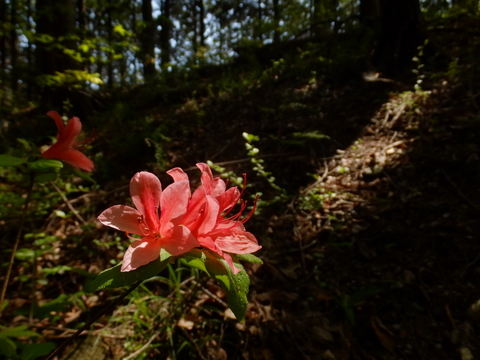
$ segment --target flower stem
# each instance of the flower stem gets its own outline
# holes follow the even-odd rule
[[[110,303],[110,305],[105,308],[97,314],[89,321],[70,337],[66,339],[63,343],[48,356],[45,360],[51,360],[63,349],[72,341],[79,336],[82,332],[91,327],[92,324],[96,321],[102,316],[114,308],[121,301],[127,296],[136,288],[140,285],[141,281],[138,281],[133,284],[120,296],[116,299]]]
[[[3,308],[3,304],[5,297],[12,270],[13,264],[18,247],[22,236],[23,230],[24,225],[28,210],[29,205],[31,198],[34,183],[34,179],[33,174],[30,176],[30,180],[28,190],[27,197],[25,201],[23,212],[19,229],[14,245],[11,256],[4,282],[2,290],[0,296],[0,316],[1,318]]]

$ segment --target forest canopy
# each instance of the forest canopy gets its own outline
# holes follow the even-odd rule
[[[141,0],[54,0],[0,0],[0,93],[2,106],[14,107],[42,100],[58,106],[65,100],[78,103],[83,92],[106,91],[128,88],[155,79],[167,79],[203,66],[227,64],[240,56],[246,60],[258,60],[268,63],[271,57],[279,57],[289,49],[305,47],[305,43],[324,41],[338,42],[343,38],[355,38],[359,46],[357,56],[373,59],[373,64],[398,71],[412,56],[425,39],[425,18],[448,16],[453,11],[478,12],[477,1],[416,0],[400,1],[370,0],[260,0],[256,1],[162,0],[157,1]],[[389,64],[394,59],[398,64]]]

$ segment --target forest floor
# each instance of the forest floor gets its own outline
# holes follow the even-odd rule
[[[30,305],[31,291],[21,276],[29,270],[26,264],[18,269],[8,298],[12,324],[29,324],[51,341],[60,341],[119,292],[81,293],[85,278],[112,265],[110,259],[120,260],[127,241],[96,222],[95,217],[108,206],[128,201],[128,179],[136,171],[150,169],[166,183],[165,169],[179,165],[195,177],[195,163],[210,160],[236,174],[248,173],[247,195],[263,192],[258,213],[246,225],[264,247],[257,254],[265,264],[246,264],[251,284],[246,322],[239,324],[225,305],[225,295],[215,283],[183,272],[172,287],[172,274],[158,282],[148,282],[109,317],[103,317],[90,333],[101,337],[101,357],[88,353],[89,360],[150,358],[159,359],[368,359],[480,359],[480,144],[479,69],[459,56],[460,62],[416,89],[388,79],[357,77],[329,82],[313,71],[301,76],[280,62],[250,86],[223,92],[205,84],[204,91],[178,101],[178,93],[166,94],[158,107],[142,108],[143,102],[124,116],[146,116],[150,125],[134,124],[127,135],[121,125],[121,108],[112,109],[96,144],[104,150],[95,163],[104,164],[102,188],[70,193],[69,205],[80,212],[74,216],[49,216],[41,231],[59,238],[38,260],[37,269],[56,269],[47,282],[37,284],[33,292],[40,307],[34,311]],[[241,132],[258,135],[259,156],[266,170],[276,177],[270,182],[253,170]],[[143,148],[133,153],[128,142],[121,148],[122,137],[153,130],[149,137],[140,137]],[[139,338],[150,343],[137,356]],[[60,201],[56,209],[68,212],[67,205]],[[95,348],[88,339],[80,349]],[[79,293],[75,304],[66,294]],[[154,300],[156,295],[169,300],[168,304]],[[6,224],[7,231],[15,228],[15,221]],[[137,160],[144,150],[149,160]],[[69,359],[81,359],[81,355],[70,355]],[[150,154],[155,143],[156,158]],[[170,100],[177,105],[165,106]]]

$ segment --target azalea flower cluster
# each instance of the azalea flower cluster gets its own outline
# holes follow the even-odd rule
[[[218,177],[214,178],[209,166],[203,162],[196,165],[201,170],[201,184],[192,194],[188,176],[181,168],[170,169],[167,173],[173,178],[174,182],[162,190],[161,182],[154,174],[147,172],[138,172],[130,181],[130,192],[135,208],[125,205],[115,205],[102,212],[97,219],[103,224],[125,232],[133,241],[125,253],[121,269],[122,273],[131,271],[158,259],[162,248],[175,257],[184,254],[195,248],[205,248],[224,259],[235,274],[242,271],[234,266],[231,254],[247,254],[255,252],[261,248],[255,236],[245,230],[244,224],[250,217],[254,210],[242,218],[242,213],[245,209],[245,202],[241,201],[241,193],[236,186],[227,189],[225,181]],[[230,214],[240,201],[240,211],[234,215]],[[130,233],[141,237],[131,237]]]
[[[213,177],[210,167],[203,162],[196,165],[201,171],[201,184],[192,194],[188,176],[181,168],[174,168],[167,172],[175,181],[163,190],[160,181],[154,174],[147,172],[138,172],[130,181],[130,192],[135,208],[124,205],[115,205],[102,212],[98,218],[102,224],[125,232],[133,241],[125,253],[121,269],[122,273],[131,271],[158,259],[162,248],[172,255],[177,256],[184,254],[195,248],[204,248],[224,259],[235,274],[242,271],[234,266],[231,254],[249,254],[261,249],[255,236],[245,230],[244,224],[253,214],[254,208],[245,217],[241,217],[246,205],[241,199],[241,193],[236,186],[228,189],[224,180]],[[77,168],[92,172],[94,163],[80,151],[81,147],[77,138],[83,127],[78,117],[72,117],[65,126],[60,115],[53,110],[46,114],[53,118],[58,129],[57,141],[42,153],[43,158],[61,160]],[[240,211],[234,215],[230,214],[240,201]]]

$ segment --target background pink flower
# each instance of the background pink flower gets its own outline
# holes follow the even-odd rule
[[[75,167],[91,172],[94,167],[93,161],[91,160],[78,150],[78,144],[76,140],[82,128],[82,125],[78,117],[72,117],[65,126],[61,117],[56,111],[50,111],[46,114],[54,119],[58,130],[57,137],[57,142],[41,154],[43,157],[49,159],[54,159],[63,161]]]

